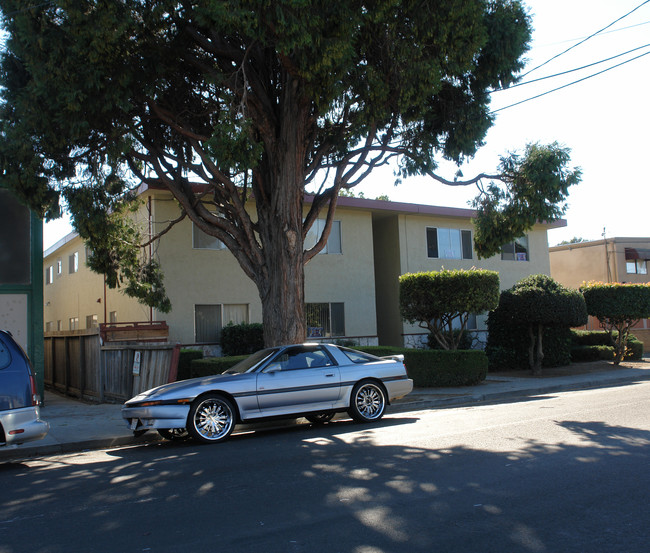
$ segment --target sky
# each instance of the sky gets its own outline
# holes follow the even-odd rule
[[[567,211],[564,217],[568,226],[549,231],[549,245],[574,238],[597,240],[603,237],[650,237],[650,172],[647,164],[650,153],[650,0],[529,0],[524,2],[532,15],[533,35],[524,73],[535,68],[522,82],[544,77],[538,82],[492,93],[492,106],[497,118],[475,158],[460,168],[467,179],[481,172],[494,173],[501,156],[514,151],[522,151],[528,143],[558,143],[571,149],[571,165],[582,168],[582,182],[570,188]],[[391,168],[374,171],[356,190],[369,198],[386,195],[393,201],[468,208],[468,203],[476,194],[476,188],[449,187],[425,177],[412,177],[395,186]],[[62,219],[44,225],[44,247],[48,248],[71,231],[68,220]],[[441,164],[438,173],[451,181],[458,168],[453,164]],[[638,50],[585,69],[554,78],[544,78],[612,58],[634,49]],[[564,85],[569,86],[534,99],[529,99]],[[605,27],[609,28],[577,45]],[[557,56],[542,67],[537,66]]]

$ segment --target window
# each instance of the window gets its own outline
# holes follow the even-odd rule
[[[73,317],[69,319],[69,330],[75,330],[77,329],[79,324],[79,320],[78,317]]]
[[[118,321],[117,317],[117,313],[116,311],[112,311],[110,312],[109,313],[109,322],[112,323],[117,323]]]
[[[230,323],[235,324],[248,323],[248,304],[217,304],[215,305],[195,305],[195,341],[198,343],[219,343],[221,338],[221,331],[224,326]]]
[[[48,285],[52,283],[53,283],[54,273],[54,266],[50,266],[46,269],[45,274],[45,284]]]
[[[45,332],[51,332],[52,330],[53,323],[51,322],[46,322],[45,328]]]
[[[62,275],[62,260],[63,259],[59,258],[56,263],[56,273],[57,277]]]
[[[427,250],[429,258],[450,259],[472,259],[472,246],[471,231],[467,230],[440,228],[426,228],[427,240]]]
[[[266,366],[264,372],[308,369],[325,367],[333,365],[333,361],[325,351],[319,347],[316,348],[307,346],[298,346],[289,349]]]
[[[193,249],[201,249],[220,250],[225,249],[224,243],[213,236],[206,233],[193,223],[192,225],[193,231]]]
[[[632,259],[626,261],[626,269],[628,274],[637,274],[646,275],[648,274],[647,269],[647,260],[641,259]]]
[[[502,246],[501,258],[502,260],[521,261],[530,261],[528,237],[524,236]]]
[[[321,338],[345,335],[344,312],[344,303],[307,303],[305,306],[307,325],[307,337],[312,338]]]
[[[73,254],[69,256],[69,272],[70,274],[78,272],[79,268],[79,252],[74,252]]]
[[[332,221],[330,233],[326,246],[318,253],[322,254],[342,254],[341,221]],[[309,230],[304,243],[304,248],[307,250],[315,246],[325,227],[326,219],[317,219]]]
[[[62,329],[62,322],[61,320],[57,320],[57,331],[61,331]]]
[[[86,327],[87,329],[96,328],[98,325],[98,317],[95,313],[94,315],[88,315],[86,318]]]

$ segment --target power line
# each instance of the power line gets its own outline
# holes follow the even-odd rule
[[[650,43],[637,47],[622,53],[576,68],[531,80],[523,82],[516,83],[507,87],[503,87],[491,90],[491,93],[505,90],[509,90],[518,87],[542,81],[548,79],[564,75],[592,67],[615,59],[639,50],[645,48],[650,47]]]
[[[650,2],[650,0],[646,0],[627,13],[601,29],[556,55],[550,58],[546,61],[528,71],[521,76],[522,78],[526,76],[532,72],[540,68],[549,63],[555,59],[565,54],[574,48],[582,44],[588,40],[601,33],[618,22],[631,14],[646,4]]]
[[[548,91],[526,99],[492,111],[489,113],[496,113],[504,110],[541,97],[573,85],[611,70],[650,54],[650,50],[635,57],[588,76]]]

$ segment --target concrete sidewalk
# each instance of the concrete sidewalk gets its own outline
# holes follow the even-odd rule
[[[646,357],[643,361],[623,363],[619,368],[608,362],[580,363],[553,369],[544,369],[541,377],[532,377],[527,372],[493,373],[482,384],[467,387],[416,389],[406,397],[395,402],[388,408],[388,413],[404,412],[481,403],[504,401],[566,391],[631,384],[650,379],[650,360]],[[92,404],[46,391],[44,405],[41,410],[41,418],[50,423],[50,431],[43,440],[10,447],[0,446],[0,462],[6,460],[128,445],[140,444],[160,440],[156,432],[149,432],[136,439],[121,418],[121,404]]]

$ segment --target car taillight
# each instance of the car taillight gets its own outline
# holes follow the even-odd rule
[[[36,383],[33,375],[30,374],[31,395],[32,399],[32,406],[36,406],[40,405],[40,397],[37,392]]]

